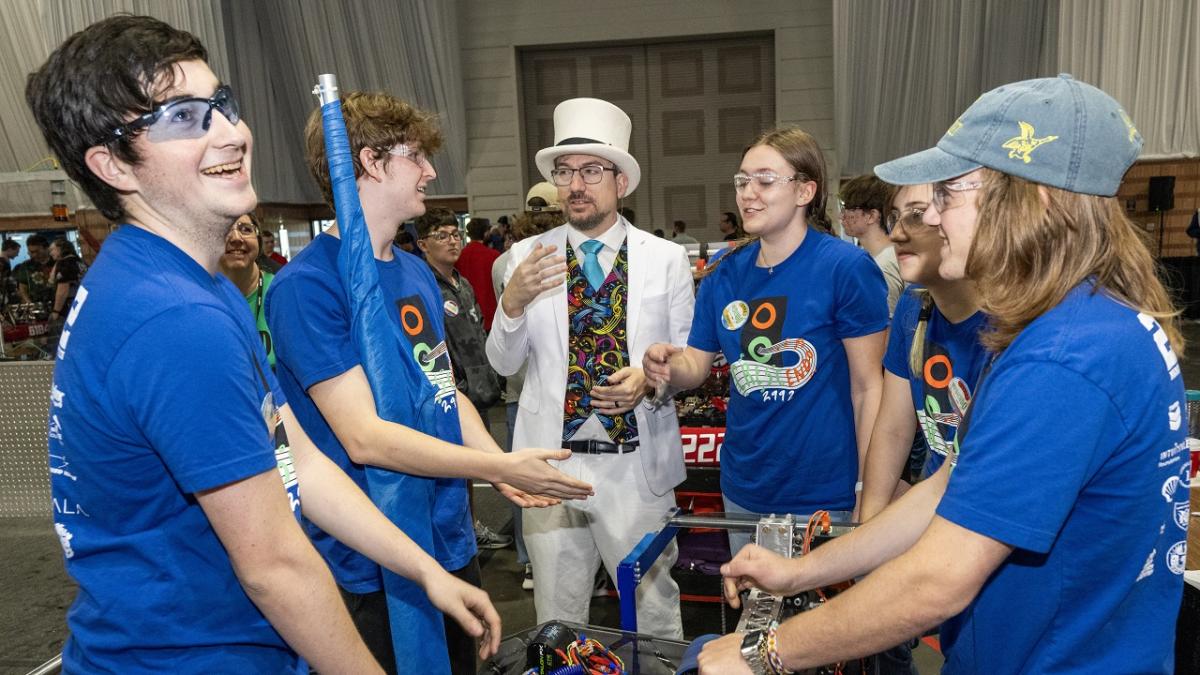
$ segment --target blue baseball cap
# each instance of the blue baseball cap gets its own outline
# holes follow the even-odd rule
[[[1115,196],[1124,175],[1140,153],[1142,137],[1118,102],[1106,93],[1065,73],[1056,77],[1032,79],[1001,86],[981,95],[949,128],[934,148],[878,165],[874,173],[883,180],[899,186],[944,181],[984,167],[1039,183],[1077,193],[1106,196]]]

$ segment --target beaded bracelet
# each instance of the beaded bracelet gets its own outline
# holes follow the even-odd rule
[[[781,657],[778,652],[778,642],[777,638],[779,625],[779,621],[772,621],[769,625],[767,631],[767,639],[765,642],[765,656],[764,661],[774,675],[790,675],[794,672],[787,669],[784,665]]]

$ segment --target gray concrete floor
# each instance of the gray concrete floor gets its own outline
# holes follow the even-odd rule
[[[0,518],[0,633],[0,675],[24,675],[59,652],[66,634],[65,612],[75,595],[75,584],[64,572],[60,549],[48,515],[44,518]],[[502,618],[506,634],[536,625],[531,593],[520,589],[523,569],[516,564],[515,551],[509,548],[483,553],[481,557],[484,584]],[[476,511],[484,523],[495,528],[507,529],[510,518],[506,502],[490,486],[476,488]],[[1184,326],[1185,336],[1193,347],[1192,356],[1183,360],[1184,382],[1200,389],[1200,325],[1189,323]],[[615,598],[597,598],[592,603],[591,623],[606,626],[619,626],[619,610]],[[941,657],[923,644],[915,653],[921,674],[939,672]],[[495,435],[502,435],[504,426],[503,414],[493,409],[490,421]],[[684,603],[685,627],[690,612],[700,612],[702,608]]]

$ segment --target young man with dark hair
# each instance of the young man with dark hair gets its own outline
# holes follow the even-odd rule
[[[443,299],[442,308],[449,352],[458,389],[466,394],[480,414],[498,401],[500,394],[498,377],[487,362],[484,347],[486,338],[483,313],[474,284],[455,268],[464,251],[457,218],[449,209],[436,208],[415,219],[419,246],[425,256],[425,260],[433,272]]]
[[[733,241],[742,237],[743,235],[740,230],[740,224],[737,215],[733,212],[723,212],[720,216],[718,227],[723,236],[723,241]]]
[[[685,221],[681,220],[675,220],[673,224],[673,234],[672,241],[680,245],[697,244],[700,242],[695,238],[686,233],[687,226]]]
[[[888,289],[887,303],[890,317],[905,286],[900,276],[896,253],[887,233],[884,221],[896,189],[872,174],[866,174],[852,179],[842,185],[839,194],[842,204],[841,223],[846,234],[857,239],[859,243],[872,257],[883,273]]]
[[[109,237],[68,312],[57,354],[48,437],[55,526],[69,571],[81,589],[67,616],[70,635],[63,652],[64,672],[296,672],[307,662],[324,673],[381,672],[357,635],[326,567],[298,525],[302,497],[305,515],[392,570],[420,581],[436,605],[462,619],[474,634],[495,636],[500,624],[486,596],[450,576],[378,512],[349,479],[313,446],[296,422],[272,374],[241,294],[216,271],[230,223],[257,203],[250,179],[252,139],[232,92],[208,68],[205,49],[195,37],[152,18],[118,14],[69,37],[28,80],[25,96],[47,141],[66,171],[107,218],[126,224]],[[480,651],[484,655],[499,646],[493,636]]]
[[[467,504],[468,477],[493,481],[504,495],[522,506],[543,506],[562,498],[584,498],[591,486],[561,474],[545,461],[569,456],[562,450],[529,450],[506,454],[495,443],[468,397],[457,394],[442,318],[442,299],[430,268],[417,258],[399,253],[393,241],[400,224],[425,212],[425,188],[437,175],[427,156],[439,148],[442,138],[432,116],[386,93],[344,91],[341,102],[362,210],[390,320],[406,342],[401,358],[415,360],[414,368],[398,374],[436,412],[417,429],[379,417],[363,359],[352,340],[350,308],[336,273],[341,241],[337,224],[317,237],[279,272],[267,296],[268,321],[275,344],[280,381],[302,425],[324,452],[361,486],[366,486],[367,468],[435,478],[432,508],[433,556],[452,574],[477,586],[480,581],[474,534]],[[331,567],[362,634],[382,662],[392,651],[391,627],[379,565],[347,548],[348,542],[315,522],[309,532]],[[314,110],[306,126],[306,155],[309,168],[329,205],[334,206],[320,110]],[[475,671],[469,637],[448,623],[447,641],[453,673]]]
[[[52,277],[54,263],[48,251],[49,241],[44,235],[35,234],[26,238],[26,248],[30,258],[15,267],[12,273],[16,282],[18,295],[21,303],[44,303],[48,305],[53,301],[55,286]]]

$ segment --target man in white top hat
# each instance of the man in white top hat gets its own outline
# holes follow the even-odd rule
[[[562,504],[524,515],[524,539],[537,575],[535,602],[539,622],[556,619],[587,623],[593,577],[601,564],[615,578],[617,566],[646,533],[659,529],[665,512],[674,505],[673,489],[685,475],[676,411],[668,396],[655,397],[639,365],[645,348],[659,340],[685,345],[693,311],[693,287],[687,257],[680,247],[633,227],[617,211],[619,200],[638,186],[641,168],[628,151],[631,120],[619,107],[598,99],[580,98],[559,103],[554,113],[555,145],[537,152],[536,163],[542,175],[556,186],[568,223],[515,245],[505,274],[507,282],[487,345],[488,361],[505,376],[528,364],[525,385],[520,397],[514,439],[515,446],[560,444],[574,453],[558,467],[593,484],[596,496],[580,504]],[[637,593],[638,631],[664,637],[682,637],[677,586],[668,573],[678,553],[673,543],[643,576]]]

